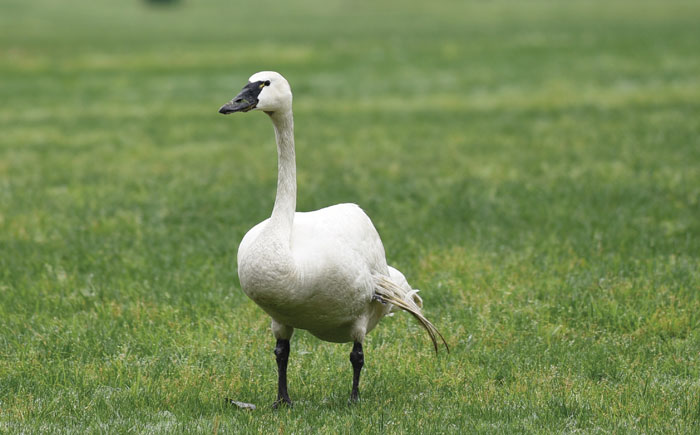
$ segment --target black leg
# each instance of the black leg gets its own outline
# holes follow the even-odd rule
[[[359,399],[359,385],[360,373],[362,368],[364,364],[364,357],[362,345],[361,343],[355,342],[352,351],[350,355],[350,360],[352,364],[354,372],[353,376],[352,393],[351,391],[350,402],[357,402]]]
[[[290,340],[278,339],[274,352],[276,356],[276,360],[278,368],[278,391],[277,400],[273,403],[273,408],[277,408],[281,404],[287,404],[291,406],[292,403],[288,395],[287,386],[287,367],[290,348]]]

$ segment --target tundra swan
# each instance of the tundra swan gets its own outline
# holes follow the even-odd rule
[[[242,290],[272,318],[272,331],[276,340],[275,352],[278,369],[278,394],[273,406],[285,403],[291,405],[287,387],[287,367],[291,338],[295,328],[305,329],[322,340],[333,342],[354,342],[350,358],[353,369],[353,377],[350,401],[358,401],[360,373],[364,363],[362,344],[366,334],[374,328],[382,317],[399,308],[411,313],[427,331],[437,352],[437,336],[448,346],[438,329],[421,313],[422,301],[400,271],[387,265],[383,244],[369,217],[356,204],[340,204],[309,212],[296,212],[296,171],[291,89],[286,79],[277,72],[265,71],[252,75],[239,94],[219,109],[222,114],[260,110],[269,115],[274,127],[278,156],[278,177],[276,197],[271,217],[253,227],[242,239],[238,252],[238,272]]]

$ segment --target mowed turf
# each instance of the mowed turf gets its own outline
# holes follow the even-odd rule
[[[0,13],[0,432],[235,432],[286,433],[659,432],[698,433],[700,423],[700,3],[675,1],[511,2],[182,1],[173,6],[148,7],[144,2],[3,0]],[[300,212],[342,202],[357,202],[369,213],[383,238],[389,261],[422,290],[426,315],[441,329],[453,351],[435,356],[426,335],[406,313],[387,318],[367,337],[360,404],[347,406],[351,382],[350,345],[326,344],[299,330],[293,338],[289,374],[294,409],[271,410],[277,385],[269,318],[241,292],[235,267],[237,246],[246,231],[271,213],[276,182],[276,155],[272,126],[261,112],[223,117],[216,112],[257,70],[278,70],[290,80],[295,95]],[[224,405],[226,397],[258,405],[252,413]]]

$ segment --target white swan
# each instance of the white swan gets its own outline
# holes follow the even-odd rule
[[[439,332],[421,313],[422,301],[409,285],[401,272],[387,265],[381,240],[369,217],[356,204],[340,204],[310,212],[296,212],[296,173],[291,90],[287,80],[276,72],[265,71],[254,74],[240,93],[218,111],[223,114],[261,110],[270,116],[274,127],[278,152],[278,180],[276,197],[271,217],[252,228],[243,238],[238,251],[238,271],[242,290],[272,318],[272,331],[277,341],[275,352],[278,368],[278,395],[274,406],[284,403],[292,405],[288,395],[286,372],[289,350],[289,341],[295,328],[305,329],[322,340],[334,342],[355,342],[350,357],[354,371],[351,401],[359,400],[358,388],[360,373],[364,361],[362,343],[366,334],[376,326],[380,319],[398,307],[411,313],[427,331],[437,352],[437,335],[447,345]]]

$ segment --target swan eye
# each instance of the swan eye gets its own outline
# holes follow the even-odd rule
[[[271,83],[270,80],[268,80],[264,82],[264,86],[270,86]]]

